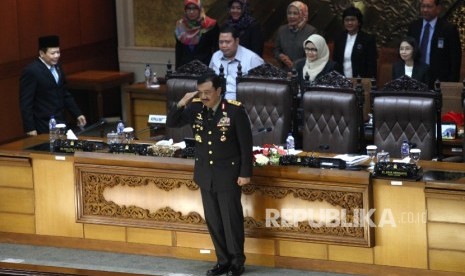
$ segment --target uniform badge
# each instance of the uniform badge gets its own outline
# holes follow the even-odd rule
[[[226,140],[226,136],[224,135],[223,134],[220,138],[221,142],[227,141]]]
[[[219,120],[219,121],[217,125],[219,127],[223,127],[230,126],[230,118],[226,116],[225,116],[223,117]]]
[[[201,143],[202,143],[202,140],[200,135],[199,134],[195,134],[195,141]]]

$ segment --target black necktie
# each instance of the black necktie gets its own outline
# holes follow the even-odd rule
[[[207,115],[208,120],[212,120],[213,118],[214,113],[212,109],[210,108],[208,108]]]
[[[423,34],[420,46],[421,54],[421,61],[425,63],[426,63],[427,48],[429,40],[430,26],[430,24],[429,23],[425,23]]]

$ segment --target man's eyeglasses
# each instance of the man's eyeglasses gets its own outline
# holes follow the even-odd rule
[[[317,53],[318,50],[315,48],[304,48],[305,52],[307,53],[314,52],[312,53]]]

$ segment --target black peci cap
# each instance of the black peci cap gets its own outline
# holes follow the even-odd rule
[[[55,47],[59,47],[59,37],[55,35],[49,35],[51,36],[47,36],[39,37],[39,49],[50,48]]]

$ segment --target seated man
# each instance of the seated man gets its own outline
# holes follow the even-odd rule
[[[242,72],[245,76],[249,70],[265,63],[264,60],[252,51],[244,47],[239,45],[239,35],[233,28],[226,26],[220,30],[219,41],[219,50],[213,54],[209,67],[215,70],[216,74],[220,74],[220,66],[223,65],[226,82],[226,90],[224,95],[225,99],[229,99],[236,100],[236,80],[239,63],[242,68]]]

